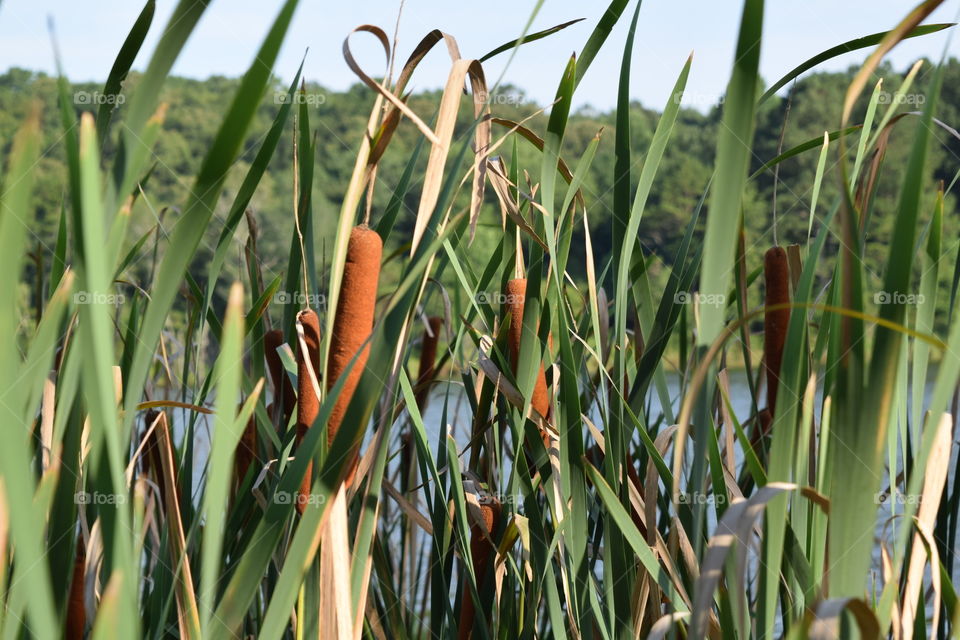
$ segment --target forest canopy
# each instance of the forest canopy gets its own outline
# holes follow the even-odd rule
[[[778,154],[837,130],[845,91],[856,69],[809,74],[759,107],[750,172],[761,171],[748,185],[743,204],[747,243],[802,242],[806,237],[820,144],[779,164],[779,174],[762,166]],[[150,186],[137,206],[148,208],[152,215],[133,216],[137,238],[158,224],[169,230],[191,185],[185,177],[194,175],[240,80],[217,76],[204,80],[170,77],[162,98],[169,106],[149,177]],[[716,134],[722,115],[722,105],[690,105],[686,97],[668,96],[683,105],[640,224],[639,240],[656,282],[664,272],[660,263],[674,255],[685,225],[710,180]],[[338,213],[373,97],[371,90],[359,84],[339,93],[308,82],[297,99],[309,106],[310,125],[317,132],[312,201],[319,251]],[[14,67],[0,77],[0,139],[8,152],[13,134],[35,101],[40,101],[47,144],[41,159],[37,181],[37,227],[31,230],[35,243],[54,246],[65,184],[64,150],[59,138],[56,78]],[[582,186],[595,255],[610,255],[615,167],[615,112],[583,106],[571,114],[561,155],[571,168],[595,136],[601,135],[596,155]],[[284,135],[248,208],[258,227],[257,245],[265,274],[276,274],[286,263],[293,227],[293,135]],[[956,177],[950,168],[960,153],[960,139],[949,127],[960,125],[960,62],[953,58],[944,64],[944,79],[938,117],[945,126],[934,131],[926,193],[931,210],[938,180],[949,184]],[[877,185],[868,237],[887,239],[918,117],[904,117],[893,125]],[[285,84],[277,79],[264,95],[242,153],[230,174],[217,216],[221,220],[287,93]],[[377,172],[376,208],[384,208],[415,149],[419,133],[404,120]],[[883,81],[880,103],[897,101],[900,114],[920,111],[934,65],[925,59],[908,93],[898,97],[895,92],[908,70],[881,65],[873,81]],[[504,86],[487,97],[493,116],[520,122],[537,132],[544,129],[547,114],[518,87]],[[630,108],[630,137],[634,150],[648,147],[661,111],[635,101]],[[488,188],[475,242],[478,256],[488,255],[499,232],[501,216],[492,190]],[[98,83],[73,84],[73,107],[78,111],[98,111],[103,100]],[[868,281],[880,282],[885,246],[875,239],[865,248]],[[827,167],[816,214],[822,217],[839,192],[836,172]],[[419,114],[434,114],[441,92],[423,90],[408,97],[411,108]],[[944,235],[949,241],[960,233],[955,199],[950,193],[945,204]],[[194,261],[198,272],[210,258],[219,228],[214,222]],[[394,248],[408,241],[414,215],[399,216],[391,240]],[[226,265],[229,276],[238,273],[247,232],[243,225],[235,237],[234,259]],[[113,127],[123,127],[125,102],[123,94],[113,97]],[[420,185],[412,183],[403,198],[409,212],[416,211]],[[537,160],[537,150],[517,145],[524,166]],[[631,192],[635,189],[643,157],[634,153]],[[583,261],[575,241],[571,272],[578,272]],[[460,109],[461,130],[469,128],[472,109]],[[864,92],[853,121],[861,120],[870,92]],[[126,89],[135,85],[140,77],[133,72],[125,82]],[[855,146],[858,132],[851,133],[847,143]],[[509,157],[514,148],[506,144],[502,153]],[[392,280],[388,263],[383,279]],[[420,155],[418,168],[425,166],[425,154]],[[495,127],[494,136],[507,133]]]

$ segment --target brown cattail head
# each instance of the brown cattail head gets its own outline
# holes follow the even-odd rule
[[[408,430],[400,436],[399,459],[399,468],[406,471],[400,474],[400,488],[405,493],[413,489],[416,483],[415,481],[417,469],[417,465],[414,459],[416,447],[412,430]]]
[[[508,338],[508,346],[511,363],[515,376],[519,359],[523,322],[525,295],[527,279],[512,279],[507,282],[506,293],[506,307],[511,317]],[[532,408],[545,418],[548,416],[550,404],[544,369],[541,363],[538,369],[536,380],[531,400]]]
[[[265,334],[264,343],[265,359],[273,387],[274,397],[274,406],[282,405],[283,426],[285,429],[296,403],[296,394],[292,384],[285,372],[277,349],[284,343],[283,332],[277,328]]]
[[[258,443],[256,427],[256,419],[255,415],[251,415],[236,448],[234,464],[234,483],[238,487],[243,480],[250,466],[257,458],[257,449]]]
[[[435,364],[439,339],[443,324],[443,317],[433,316],[428,319],[429,330],[425,329],[422,340],[420,362],[415,394],[417,406],[421,413],[425,408],[429,393],[430,386],[435,376]]]
[[[319,413],[320,401],[313,384],[313,376],[319,376],[319,355],[320,333],[318,316],[314,311],[307,309],[299,313],[297,318],[303,329],[303,341],[306,346],[306,354],[301,346],[298,350],[298,376],[297,429],[297,445],[299,446],[308,429],[312,426]],[[305,497],[310,494],[312,463],[310,463],[301,482],[301,486],[296,505],[298,512],[303,513],[306,503]]]
[[[65,640],[83,640],[86,622],[86,615],[84,594],[85,574],[85,546],[82,534],[77,538],[75,559],[67,605],[65,632]]]
[[[784,348],[790,315],[790,308],[770,309],[776,305],[783,305],[790,303],[790,281],[788,261],[786,252],[782,247],[776,246],[768,250],[764,257],[765,294],[764,333],[764,356],[767,387],[767,408],[774,414]]]
[[[471,539],[470,543],[474,572],[477,582],[477,591],[482,592],[492,576],[492,567],[495,560],[495,543],[502,515],[502,504],[493,496],[486,495],[481,497],[479,508],[470,510],[475,517],[471,523]],[[474,603],[471,591],[464,581],[461,605],[461,612],[458,640],[469,640],[473,629],[478,603]],[[487,614],[487,624],[492,620]]]
[[[328,422],[328,445],[332,445],[335,437],[341,426],[351,399],[365,367],[369,352],[368,340],[372,332],[382,253],[382,240],[375,231],[361,225],[353,229],[348,243],[343,275],[331,339],[327,369],[327,388],[331,390],[356,357],[334,406]],[[350,484],[356,464],[356,449],[347,462],[346,484]]]
[[[522,327],[527,279],[512,279],[507,282],[505,303],[507,311],[510,315],[510,324],[508,338],[509,354],[512,368],[516,368],[519,357],[522,334]]]

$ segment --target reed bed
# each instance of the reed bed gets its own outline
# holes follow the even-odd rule
[[[152,0],[136,20],[103,87],[104,96],[125,97],[121,126],[110,109],[78,113],[60,77],[57,131],[42,130],[39,104],[27,112],[17,137],[3,147],[0,248],[0,279],[0,410],[7,433],[0,454],[0,632],[3,638],[612,638],[947,637],[960,631],[956,558],[960,468],[954,453],[960,354],[960,318],[953,311],[960,272],[957,241],[943,232],[954,185],[932,181],[926,155],[950,130],[936,117],[942,74],[935,64],[920,112],[867,88],[886,55],[903,39],[929,36],[951,25],[924,23],[940,1],[921,2],[890,30],[842,43],[794,67],[762,92],[759,71],[764,2],[743,1],[736,56],[721,110],[712,175],[661,270],[646,248],[644,222],[694,59],[676,60],[677,80],[651,136],[631,136],[630,105],[634,33],[646,14],[639,3],[613,0],[575,55],[557,67],[557,92],[544,117],[517,123],[499,113],[483,65],[545,38],[570,38],[569,22],[490,45],[487,55],[463,59],[453,36],[435,30],[403,52],[379,26],[363,25],[344,37],[344,58],[374,101],[337,211],[312,199],[317,127],[297,69],[266,133],[250,129],[273,75],[274,64],[299,2],[286,0],[270,25],[201,162],[188,196],[154,229],[150,178],[155,147],[164,130],[163,83],[209,4],[180,0],[167,25],[155,24]],[[751,145],[757,115],[803,72],[851,50],[868,53],[844,96],[840,121],[821,123],[826,135],[762,159]],[[786,249],[748,238],[742,211],[753,181],[801,154],[820,154],[806,237]],[[296,161],[290,251],[279,274],[260,255],[252,199],[283,139],[291,139]],[[597,135],[571,154],[567,125],[575,94],[601,48],[620,48],[624,66],[609,87],[619,98],[614,134]],[[67,158],[60,240],[47,256],[28,255],[37,161],[55,139]],[[612,255],[596,255],[591,240],[596,196],[583,186],[600,143],[616,148]],[[414,71],[440,43],[452,57],[446,86],[428,112],[408,100]],[[887,140],[911,123],[912,148],[903,183],[880,191]],[[395,73],[369,73],[351,53],[361,37],[381,44]],[[123,81],[151,31],[160,34],[144,73],[127,89]],[[882,277],[863,268],[867,236],[889,247]],[[891,228],[868,224],[877,198],[899,193]],[[391,143],[401,126],[421,141],[412,157],[398,157]],[[407,167],[397,185],[377,180],[384,158]],[[223,266],[239,248],[247,271],[232,283]],[[250,163],[236,162],[252,138],[257,146]],[[475,249],[482,234],[494,238],[492,251]],[[896,88],[909,89],[917,67]]]

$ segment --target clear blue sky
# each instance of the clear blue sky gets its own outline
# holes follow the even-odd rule
[[[742,0],[644,0],[634,52],[631,95],[649,107],[661,108],[688,54],[695,53],[687,91],[687,101],[703,109],[722,94],[729,76]],[[52,72],[54,65],[46,19],[53,18],[68,77],[73,81],[103,80],[143,3],[136,0],[4,0],[0,6],[0,71],[13,66]],[[905,0],[767,0],[761,70],[768,83],[813,54],[849,39],[893,27],[915,3]],[[275,72],[290,79],[307,47],[306,78],[336,90],[343,89],[356,81],[340,55],[344,36],[362,22],[376,24],[392,34],[400,0],[302,0]],[[214,74],[237,76],[247,68],[282,0],[217,0],[211,4],[175,66],[173,73],[201,79]],[[399,35],[402,59],[427,31],[437,27],[455,36],[465,57],[475,57],[517,36],[536,3],[531,0],[488,0],[482,4],[459,0],[407,0],[401,20]],[[607,4],[607,0],[546,0],[533,25],[534,31],[581,16],[587,20],[549,38],[523,47],[506,73],[505,81],[522,87],[532,99],[542,104],[551,100],[566,57],[582,46]],[[623,18],[578,91],[577,104],[606,109],[615,103],[617,76],[629,16]],[[938,59],[947,37],[943,33],[902,43],[890,57],[898,68],[923,55]],[[449,68],[446,53],[438,46],[413,77],[414,87],[431,88],[443,85]],[[371,36],[356,36],[354,50],[371,75],[383,72],[383,56]],[[157,0],[157,14],[146,44],[134,67],[142,70],[176,0]],[[949,0],[926,22],[954,22],[960,9],[960,0]],[[833,60],[823,68],[836,70],[863,60],[862,51]],[[509,56],[504,54],[486,65],[488,79],[499,77]],[[950,53],[960,57],[960,36],[951,44]]]

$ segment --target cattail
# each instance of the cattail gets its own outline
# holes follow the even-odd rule
[[[435,373],[435,364],[440,333],[443,326],[443,317],[433,316],[428,319],[429,330],[425,329],[421,346],[421,354],[419,366],[419,373],[415,390],[416,404],[422,415],[425,408],[429,393],[430,386],[433,381]]]
[[[506,301],[507,309],[511,316],[508,339],[509,351],[512,365],[515,376],[518,366],[522,333],[525,296],[527,279],[513,279],[507,282],[507,296]],[[532,408],[545,418],[548,414],[550,405],[544,369],[542,363],[538,368],[536,380],[531,400]]]
[[[372,332],[382,252],[382,240],[378,234],[364,225],[353,228],[349,241],[331,341],[327,369],[327,389],[331,390],[356,357],[334,406],[328,422],[328,446],[332,444],[344,418],[351,399],[365,367],[369,352],[368,340]],[[355,447],[347,461],[345,483],[349,486],[355,470],[357,452]]]
[[[318,315],[313,311],[309,309],[300,312],[297,317],[303,329],[303,341],[306,345],[307,353],[303,353],[302,345],[298,350],[298,374],[297,431],[297,446],[299,446],[307,431],[314,423],[319,413],[320,400],[313,385],[310,369],[312,367],[313,375],[319,376],[319,354],[320,332]],[[297,510],[302,514],[306,504],[305,498],[311,491],[312,461],[308,466],[302,481],[296,504]]]
[[[77,539],[75,559],[67,605],[65,632],[65,640],[83,640],[86,624],[86,615],[84,594],[85,574],[85,546],[82,534]]]
[[[258,443],[256,427],[256,419],[255,415],[251,415],[238,443],[235,453],[234,466],[234,472],[235,484],[238,488],[250,466],[257,457],[257,449]]]
[[[493,536],[497,534],[502,514],[501,503],[494,496],[483,496],[479,506],[479,517],[470,524],[471,538],[470,544],[474,573],[478,594],[483,592],[484,588],[489,585],[495,559],[495,549]],[[474,626],[476,607],[481,603],[474,603],[471,591],[464,579],[461,603],[461,611],[458,638],[462,640],[469,640]],[[489,626],[491,619],[488,614],[486,618]]]
[[[269,374],[273,385],[274,395],[273,407],[281,406],[284,429],[288,423],[296,402],[296,394],[292,384],[285,372],[277,350],[284,342],[283,333],[280,329],[275,329],[264,335],[264,342],[265,358]],[[268,411],[272,417],[273,411]]]
[[[767,387],[767,407],[774,415],[783,353],[790,314],[790,308],[770,309],[776,305],[783,305],[790,303],[790,279],[787,255],[783,247],[775,246],[768,250],[764,257],[765,293],[766,294],[764,320],[764,356]]]

